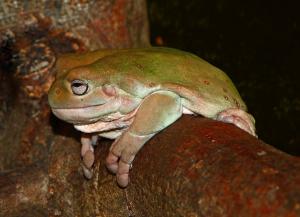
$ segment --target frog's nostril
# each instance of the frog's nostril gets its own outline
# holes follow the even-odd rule
[[[55,90],[55,94],[59,96],[61,94],[61,90],[57,88]]]

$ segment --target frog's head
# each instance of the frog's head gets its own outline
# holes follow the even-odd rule
[[[66,71],[62,71],[58,73],[55,81],[52,85],[48,94],[48,100],[54,114],[59,118],[65,121],[75,124],[83,124],[95,122],[105,115],[112,113],[118,110],[120,104],[115,87],[109,84],[105,76],[99,73],[95,73],[95,69],[88,66],[82,66]]]

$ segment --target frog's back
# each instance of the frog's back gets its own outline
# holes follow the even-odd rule
[[[213,117],[219,112],[229,108],[240,108],[246,111],[246,107],[238,92],[230,79],[224,72],[198,57],[190,53],[169,48],[155,48],[150,48],[127,50],[102,58],[93,65],[97,71],[101,72],[104,65],[116,72],[112,78],[119,80],[114,82],[128,85],[128,79],[137,81],[137,85],[141,85],[151,92],[158,89],[169,90],[175,92],[182,97],[184,106],[190,110],[208,117]]]

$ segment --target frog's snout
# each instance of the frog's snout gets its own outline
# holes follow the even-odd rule
[[[48,102],[50,106],[51,107],[55,107],[56,102],[55,104],[55,102],[62,97],[63,93],[63,91],[59,87],[52,85],[52,86],[49,91],[48,94]]]

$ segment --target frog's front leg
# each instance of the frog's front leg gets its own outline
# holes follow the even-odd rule
[[[136,154],[147,141],[156,134],[177,120],[182,114],[182,106],[180,97],[174,93],[169,91],[158,91],[145,98],[141,104],[134,118],[133,122],[130,126],[127,131],[122,134],[112,145],[110,152],[106,160],[107,167],[111,172],[116,173],[118,184],[122,187],[127,187],[129,180],[129,170]]]
[[[81,154],[83,162],[83,165],[82,165],[84,176],[89,179],[92,178],[92,171],[90,170],[93,164],[95,159],[94,154],[94,147],[92,147],[96,145],[98,139],[98,135],[90,134],[83,133],[81,137],[81,143],[82,145],[81,150]]]
[[[255,121],[253,117],[248,113],[243,110],[235,108],[231,108],[221,112],[218,115],[217,113],[216,120],[218,120],[224,122],[233,124],[247,132],[252,135],[256,137],[258,137],[257,136],[255,132]]]

